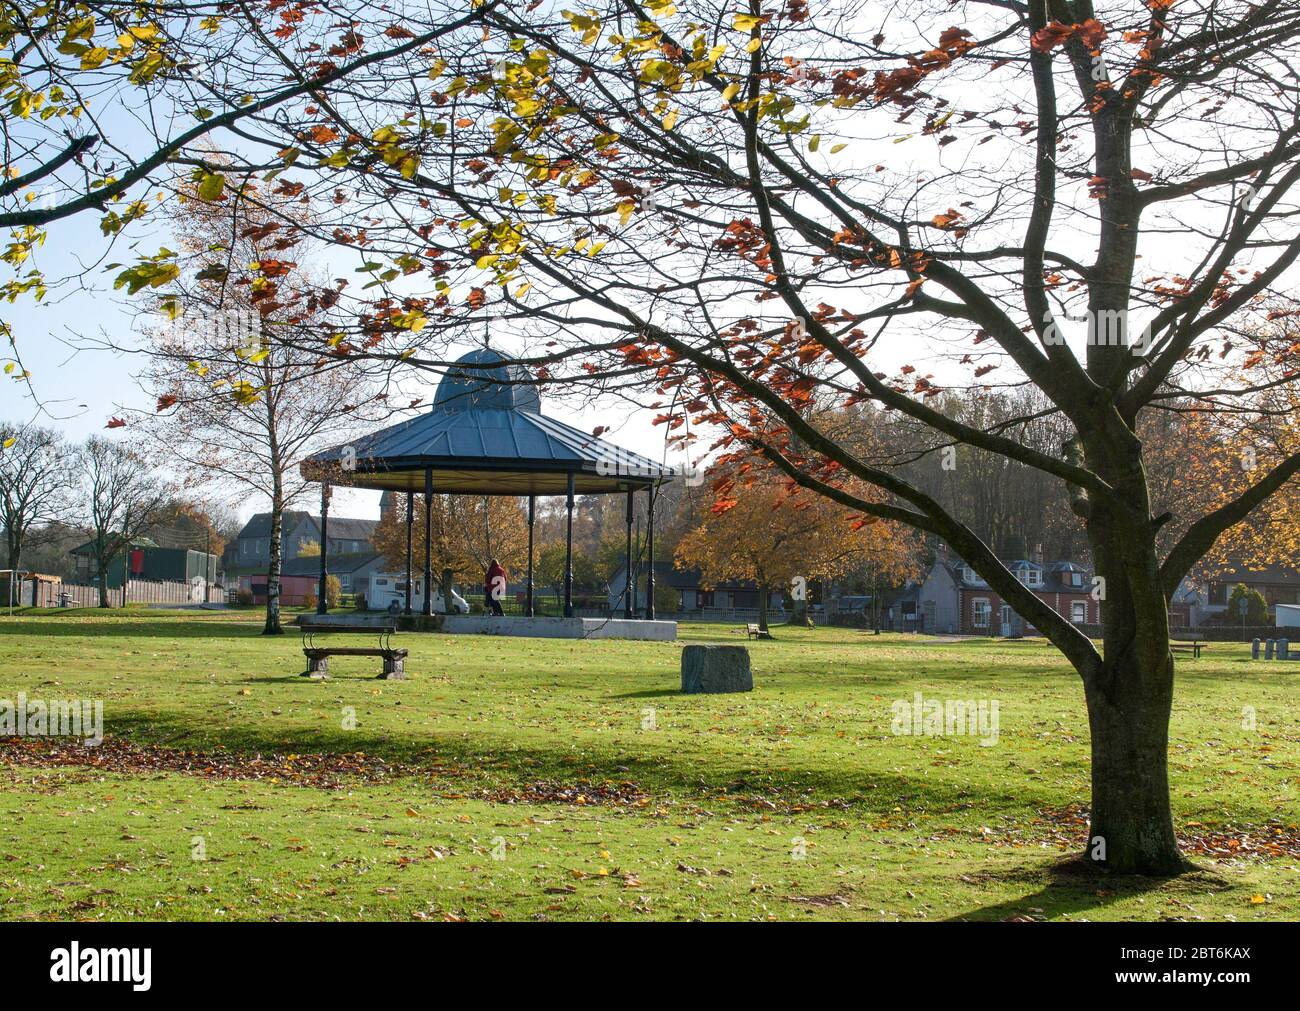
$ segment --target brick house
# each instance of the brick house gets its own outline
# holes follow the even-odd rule
[[[1003,636],[1034,634],[1038,631],[1008,604],[972,569],[959,559],[948,560],[942,551],[920,588],[918,632]],[[1003,561],[1008,569],[1041,600],[1064,618],[1079,625],[1100,623],[1100,602],[1092,597],[1092,574],[1081,565],[1070,561],[1044,562],[1037,551],[1034,558]]]

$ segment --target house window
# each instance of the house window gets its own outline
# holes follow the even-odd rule
[[[351,589],[351,575],[346,573],[339,576],[340,586],[340,590],[347,591]]]
[[[973,625],[976,628],[988,628],[990,623],[991,607],[989,600],[985,598],[977,598],[972,601]]]
[[[1030,587],[1042,587],[1042,571],[1035,569],[1026,569],[1023,573],[1023,580],[1024,584]]]
[[[1071,621],[1075,624],[1083,624],[1087,622],[1087,607],[1086,602],[1080,601],[1071,602]]]
[[[1072,572],[1070,575],[1070,579],[1071,585],[1078,587],[1078,586],[1082,586],[1083,577],[1081,572]]]
[[[967,567],[962,569],[962,576],[963,580],[970,583],[974,583],[977,577],[973,569]]]

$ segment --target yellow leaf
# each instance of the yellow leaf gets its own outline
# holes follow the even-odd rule
[[[759,37],[754,37],[744,48],[746,52],[751,54],[757,51],[760,47],[762,43],[762,39]]]
[[[671,130],[674,126],[678,118],[679,110],[675,109],[662,118],[662,127],[666,130]]]
[[[724,100],[730,102],[739,93],[741,86],[739,82],[736,82],[731,84],[723,91],[722,96]]]
[[[736,13],[733,18],[733,26],[736,30],[743,31],[749,31],[762,22],[761,16],[750,14]]]

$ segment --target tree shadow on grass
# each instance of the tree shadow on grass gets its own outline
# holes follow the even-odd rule
[[[649,689],[612,695],[608,697],[616,699],[647,698],[674,697],[683,694],[679,689]]]
[[[466,734],[465,727],[433,732],[427,730],[375,732],[361,727],[344,731],[335,724],[287,726],[255,717],[226,724],[191,715],[116,709],[104,728],[108,734],[138,743],[191,750],[257,754],[283,753],[338,755],[362,753],[374,759],[443,778],[518,785],[542,779],[554,781],[633,782],[647,792],[691,796],[717,801],[723,796],[747,809],[796,814],[827,803],[829,809],[879,812],[895,810],[901,805],[919,817],[939,816],[974,806],[991,813],[1018,812],[1060,801],[1058,796],[1026,792],[1023,786],[977,789],[962,783],[937,783],[919,774],[876,767],[768,769],[743,751],[724,760],[715,754],[705,766],[698,755],[653,749],[641,752],[626,742],[601,750],[555,738],[539,744],[500,733]],[[305,681],[294,675],[249,679],[283,683]]]
[[[240,621],[217,619],[198,620],[176,617],[166,617],[164,625],[157,616],[125,617],[108,616],[102,620],[92,621],[72,619],[64,621],[54,619],[34,621],[0,621],[0,636],[34,637],[122,638],[127,637],[197,639],[251,638],[261,636],[264,619],[255,617]],[[286,623],[284,635],[276,639],[297,634],[298,629]]]
[[[1076,854],[1061,858],[1045,866],[1028,867],[1022,866],[996,871],[974,873],[966,877],[977,883],[1008,883],[1027,886],[1039,885],[1037,890],[1025,895],[959,913],[949,918],[951,922],[1027,920],[1049,920],[1085,913],[1101,913],[1112,904],[1129,898],[1155,893],[1175,900],[1181,893],[1191,897],[1232,889],[1232,883],[1215,872],[1189,863],[1185,872],[1177,876],[1157,877],[1121,875],[1098,870],[1083,855]]]

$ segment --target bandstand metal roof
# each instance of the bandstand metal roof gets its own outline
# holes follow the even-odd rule
[[[643,488],[675,475],[675,470],[542,414],[537,390],[526,367],[483,347],[460,358],[441,381],[430,412],[311,456],[300,467],[305,478],[356,487],[396,491],[424,491],[426,468],[433,470],[433,488],[436,493],[509,495],[565,495],[570,472],[574,475],[574,491],[580,494],[626,491]]]

